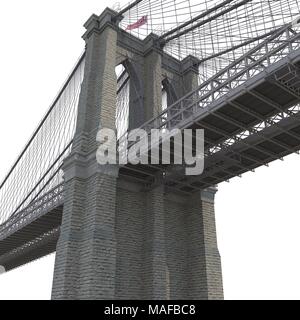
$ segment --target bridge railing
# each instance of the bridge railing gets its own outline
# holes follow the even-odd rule
[[[0,232],[6,221],[13,219],[15,215],[20,218],[19,213],[26,208],[37,199],[41,199],[50,191],[62,182],[62,166],[63,160],[67,157],[71,150],[75,129],[77,117],[77,109],[84,71],[85,52],[81,57],[38,127],[6,177],[0,185]]]
[[[300,26],[286,25],[258,45],[236,61],[202,84],[198,88],[182,98],[167,108],[156,117],[145,123],[141,128],[149,132],[152,128],[161,129],[166,129],[170,130],[174,128],[181,128],[181,125],[190,119],[201,110],[205,109],[209,105],[243,84],[249,79],[262,72],[268,67],[284,58],[294,51],[300,48]]]

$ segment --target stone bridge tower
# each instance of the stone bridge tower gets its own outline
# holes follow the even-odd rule
[[[223,294],[220,257],[217,246],[214,209],[214,197],[216,190],[212,188],[192,195],[180,196],[173,194],[158,183],[156,187],[148,189],[141,183],[127,181],[120,176],[118,166],[101,166],[97,164],[96,157],[97,144],[96,135],[100,128],[116,129],[115,118],[116,113],[117,81],[115,67],[122,63],[125,67],[130,77],[129,129],[136,128],[160,112],[162,107],[162,86],[166,89],[168,105],[192,90],[198,84],[197,59],[190,56],[181,62],[163,52],[156,44],[156,35],[150,35],[144,40],[137,39],[119,28],[114,10],[106,9],[100,16],[92,15],[85,25],[86,56],[84,77],[79,104],[77,126],[72,153],[64,163],[65,197],[61,230],[57,248],[52,296],[53,299],[223,299]]]

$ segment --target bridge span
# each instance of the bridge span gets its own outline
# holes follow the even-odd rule
[[[216,243],[213,208],[213,198],[218,184],[296,152],[300,151],[300,24],[283,21],[264,33],[231,48],[223,48],[209,58],[188,54],[183,58],[172,52],[171,45],[208,23],[243,6],[250,5],[251,1],[225,1],[224,6],[217,5],[193,18],[190,23],[180,24],[173,30],[156,35],[152,33],[142,35],[126,30],[127,13],[138,7],[144,1],[136,1],[118,13],[107,8],[100,16],[92,15],[85,25],[87,31],[83,37],[88,45],[50,108],[0,187],[0,264],[8,271],[58,250],[54,283],[53,298],[140,298],[182,297],[203,298],[223,298],[219,256]],[[205,167],[202,176],[188,176],[184,174],[185,166],[163,165],[124,165],[117,168],[99,169],[96,164],[96,132],[103,125],[117,129],[120,138],[131,128],[142,128],[150,134],[151,129],[205,129]],[[217,68],[215,74],[201,74],[208,59],[216,59],[240,48],[247,48],[232,60],[228,59],[228,65]],[[80,270],[85,270],[99,284],[94,287]],[[131,283],[137,279],[145,284],[140,287]],[[156,281],[163,283],[175,282],[162,288]],[[187,277],[190,271],[194,280],[192,285]],[[121,65],[121,72],[116,76],[115,69]],[[178,263],[184,272],[178,275]],[[198,22],[208,15],[207,22]],[[205,276],[196,270],[205,269]],[[197,205],[202,214],[196,215]],[[180,230],[183,220],[186,229]],[[73,265],[78,259],[79,269]],[[163,105],[163,94],[168,102]],[[195,258],[200,251],[201,259]],[[192,267],[185,262],[192,261]]]

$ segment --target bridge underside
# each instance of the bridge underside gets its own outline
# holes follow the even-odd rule
[[[62,211],[62,207],[60,207],[40,217],[40,218],[26,226],[0,242],[0,265],[4,266],[6,271],[9,271],[25,264],[43,257],[54,252],[55,252],[59,233],[59,228],[61,223]]]
[[[156,178],[163,171],[167,174],[163,182],[170,190],[182,193],[192,193],[220,183],[278,159],[300,150],[300,115],[299,111],[300,95],[300,64],[299,58],[292,65],[288,59],[283,60],[278,64],[270,67],[265,71],[249,80],[229,93],[213,102],[206,108],[177,124],[180,129],[204,129],[206,150],[205,169],[203,175],[191,177],[185,175],[183,167],[177,167],[170,170],[167,166],[127,166],[120,169],[120,174],[131,180],[142,181],[149,186],[157,184]]]

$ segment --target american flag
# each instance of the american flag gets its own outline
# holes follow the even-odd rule
[[[146,16],[148,15],[144,16],[141,18],[136,22],[127,26],[126,30],[132,30],[140,27],[148,22],[148,16]]]

